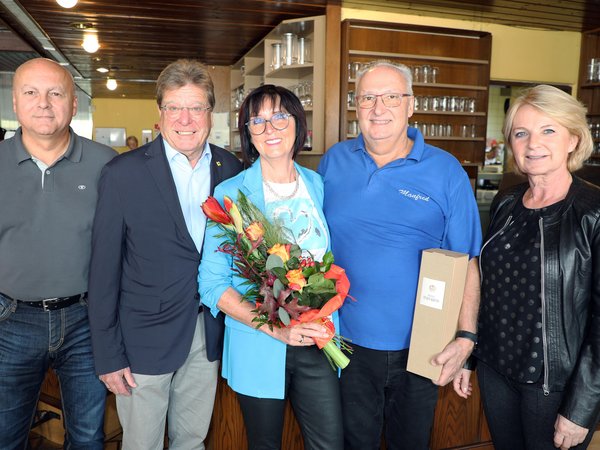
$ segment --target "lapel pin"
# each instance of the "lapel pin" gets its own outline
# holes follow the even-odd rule
[[[221,162],[220,161],[216,161],[216,164],[219,168],[221,166]]]

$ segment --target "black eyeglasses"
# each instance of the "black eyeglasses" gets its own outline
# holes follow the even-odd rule
[[[271,119],[265,119],[261,117],[254,117],[244,124],[248,127],[251,134],[256,135],[260,135],[264,133],[266,129],[267,122],[269,122],[273,128],[280,131],[286,129],[289,124],[289,118],[292,114],[281,112],[275,112],[271,117]]]
[[[365,109],[369,109],[374,107],[376,103],[377,98],[380,97],[382,101],[384,106],[391,108],[392,107],[399,107],[404,97],[411,97],[413,94],[395,93],[377,94],[367,94],[356,97],[356,100],[359,107]]]

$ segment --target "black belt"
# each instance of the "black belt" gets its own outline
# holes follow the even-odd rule
[[[78,302],[83,299],[87,298],[87,292],[84,293],[66,297],[57,297],[44,299],[37,301],[27,301],[18,299],[14,299],[8,295],[0,293],[0,295],[10,300],[16,301],[23,304],[33,307],[40,308],[47,312],[48,311],[58,310],[72,305]]]

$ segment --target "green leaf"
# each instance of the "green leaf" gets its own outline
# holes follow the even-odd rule
[[[289,315],[285,309],[283,308],[279,308],[278,310],[278,314],[279,318],[284,325],[287,326],[290,324],[291,320]]]
[[[310,276],[317,272],[317,270],[314,265],[309,267],[306,267],[302,272],[303,276],[308,279]]]
[[[278,255],[272,254],[267,258],[265,266],[266,270],[272,270],[275,268],[283,268],[284,266],[283,260]]]
[[[278,298],[281,291],[285,289],[285,287],[283,283],[278,279],[277,278],[274,282],[273,287],[273,294],[274,298]]]
[[[297,257],[291,257],[286,263],[287,268],[291,270],[298,269],[299,267],[299,261]]]
[[[296,244],[292,244],[291,248],[290,249],[290,256],[293,257],[298,258],[302,255],[302,251],[300,247]]]
[[[288,282],[286,275],[287,271],[282,267],[275,267],[271,269],[271,271],[283,284],[287,286]]]
[[[329,271],[330,266],[334,263],[334,259],[333,255],[331,251],[329,251],[325,253],[325,254],[322,261],[322,265],[325,266],[327,272],[328,269]]]

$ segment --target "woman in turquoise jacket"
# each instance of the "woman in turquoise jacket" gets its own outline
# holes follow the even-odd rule
[[[306,449],[339,450],[343,448],[342,422],[337,371],[332,370],[325,356],[315,344],[313,337],[327,337],[326,328],[313,322],[282,328],[263,326],[258,329],[252,321],[256,316],[253,303],[242,301],[241,295],[249,288],[241,284],[245,281],[233,273],[231,256],[217,250],[222,241],[218,227],[207,227],[199,276],[199,289],[202,301],[215,316],[220,312],[226,313],[222,374],[238,397],[246,425],[249,450],[278,450],[281,446],[285,400],[289,398],[302,431]],[[222,203],[225,195],[236,201],[239,189],[272,221],[278,221],[288,230],[291,239],[319,261],[330,245],[328,230],[322,210],[323,184],[318,174],[295,163],[295,157],[303,147],[307,134],[306,118],[301,103],[293,93],[283,87],[264,85],[251,92],[240,108],[239,125],[243,158],[249,168],[216,187],[214,197]],[[337,327],[337,312],[333,318]]]

